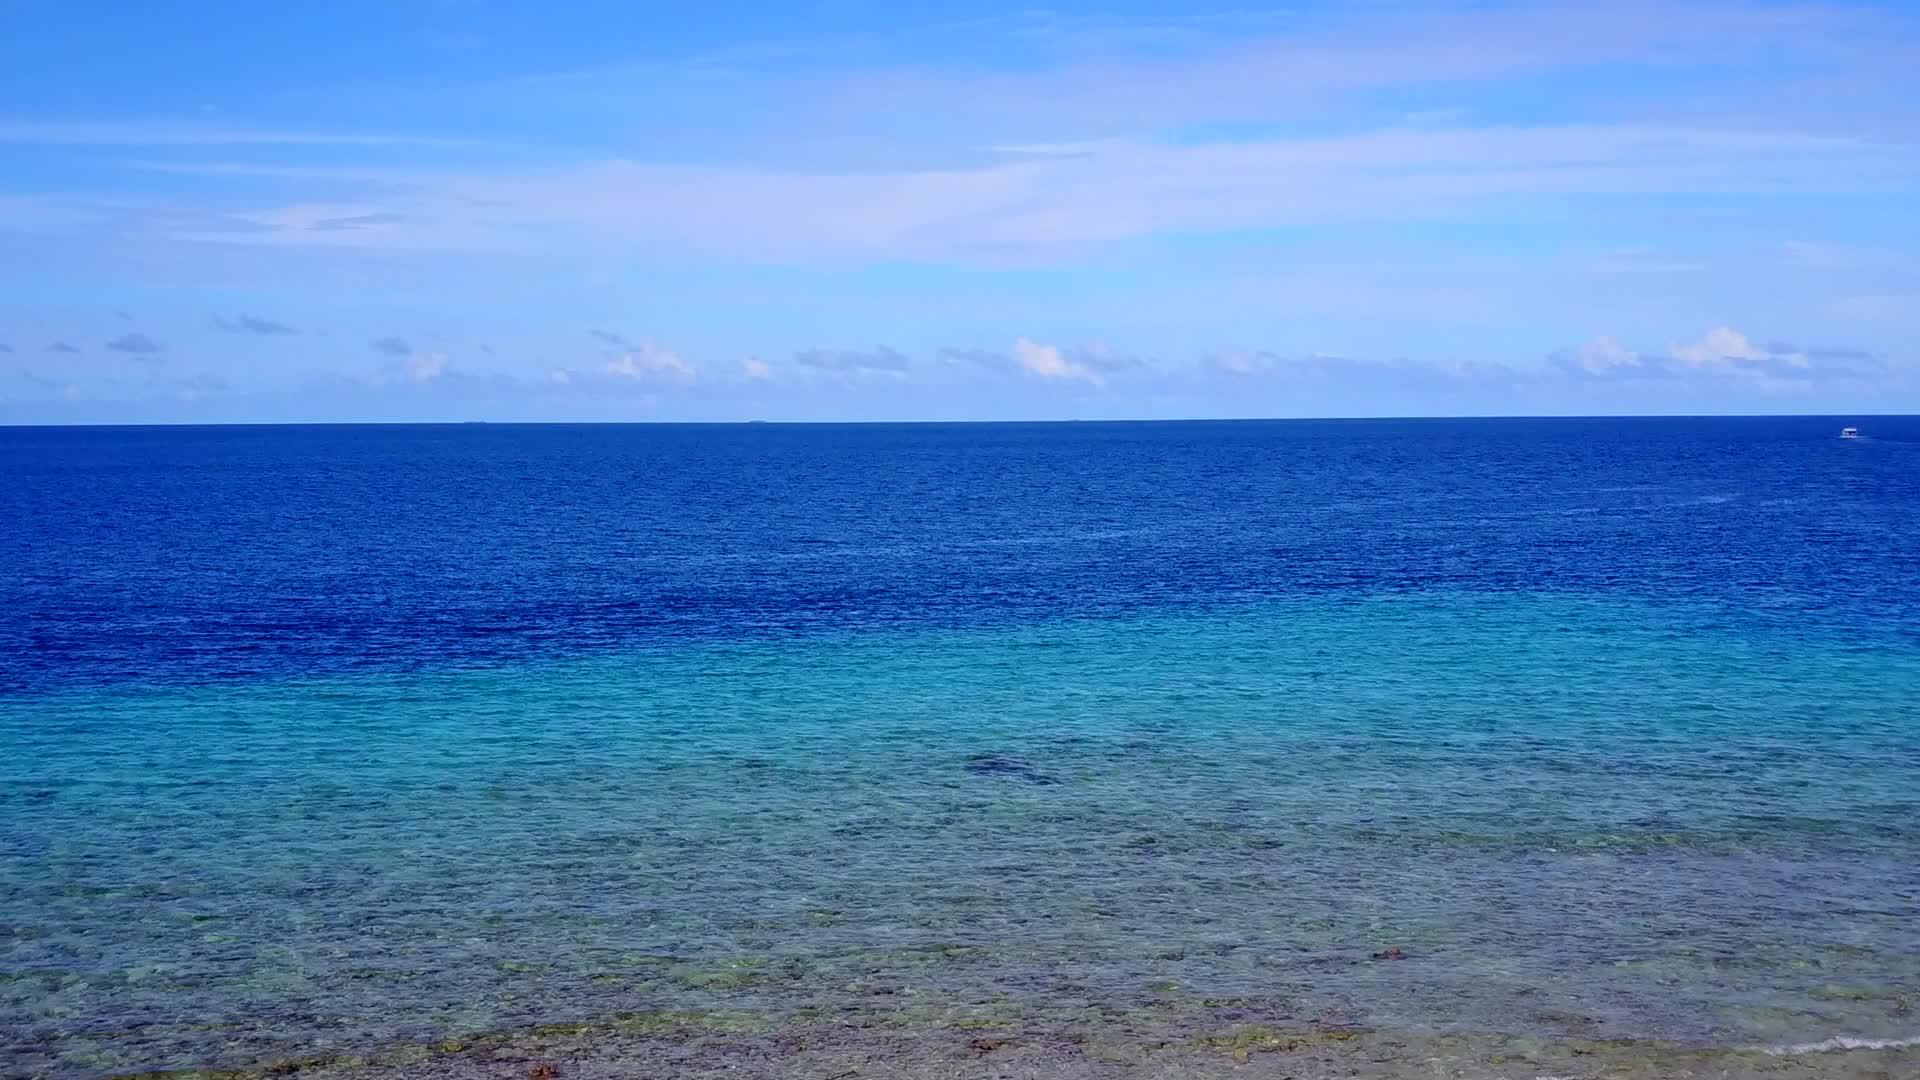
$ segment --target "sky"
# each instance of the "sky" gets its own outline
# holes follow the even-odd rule
[[[0,1],[0,423],[877,420],[1920,412],[1920,6],[1815,2],[1163,4],[633,3],[622,0],[337,0],[319,3]]]

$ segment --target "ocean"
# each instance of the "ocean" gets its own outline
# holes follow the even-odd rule
[[[941,1056],[1149,1068],[1158,1054],[1212,1053],[1226,1069],[1381,1044],[1478,1055],[1735,1054],[1902,1055],[1920,1026],[1920,417],[1428,420],[907,425],[0,428],[0,1076],[71,1078],[210,1069],[508,1076],[554,1054],[615,1076],[618,1053],[647,1055],[654,1077],[718,1071],[716,1053],[798,1061],[856,1046],[871,1075],[903,1075]]]

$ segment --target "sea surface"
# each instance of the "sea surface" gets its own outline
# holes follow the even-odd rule
[[[786,426],[442,426],[0,429],[0,1075],[62,1078],[309,1060],[625,1017],[1023,1029],[1209,1012],[1350,1029],[1759,1047],[1920,1035],[1920,417]]]

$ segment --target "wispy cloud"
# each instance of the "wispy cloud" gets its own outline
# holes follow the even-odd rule
[[[1073,359],[1081,365],[1097,372],[1111,374],[1133,370],[1145,366],[1147,362],[1144,358],[1128,353],[1117,351],[1101,341],[1095,340],[1084,344],[1071,351]]]
[[[80,400],[81,394],[79,386],[73,382],[47,377],[31,371],[20,372],[22,380],[39,390],[47,392],[67,401]]]
[[[1724,2],[1673,5],[1631,0],[1602,8],[1523,2],[1484,7],[1414,4],[1147,17],[1076,16],[1036,11],[942,22],[848,38],[769,43],[678,63],[632,64],[502,82],[488,99],[572,111],[591,110],[672,90],[692,109],[707,95],[735,104],[710,118],[724,130],[744,99],[748,113],[777,112],[784,128],[827,129],[856,143],[923,128],[922,117],[939,115],[942,129],[964,139],[991,132],[1001,144],[1024,147],[1213,124],[1409,114],[1452,116],[1475,89],[1556,69],[1626,64],[1643,80],[1667,69],[1697,67],[1710,54],[1720,81],[1740,78],[1746,59],[1775,61],[1818,36],[1841,63],[1874,46],[1872,21],[1846,10]]]
[[[137,210],[183,240],[327,248],[785,260],[942,260],[992,264],[1077,258],[1140,239],[1290,227],[1448,219],[1499,208],[1502,199],[1909,191],[1920,156],[1912,141],[1837,137],[1829,124],[1755,125],[1746,118],[1599,106],[1576,94],[1537,110],[1541,123],[1480,122],[1473,94],[1493,88],[1510,97],[1541,71],[1609,72],[1628,96],[1662,71],[1698,80],[1766,84],[1783,56],[1806,68],[1848,71],[1890,49],[1888,19],[1860,11],[1724,1],[1683,6],[1638,1],[1598,8],[1523,2],[1489,9],[1415,5],[1382,10],[1117,18],[1027,13],[942,22],[834,40],[765,43],[705,56],[470,85],[445,101],[541,117],[543,129],[625,132],[593,153],[552,140],[523,167],[448,167],[443,155],[407,153],[443,140],[402,135],[157,129],[121,124],[0,124],[0,140],[146,143],[211,148],[271,145],[338,147],[323,163],[204,160],[187,151],[155,164],[179,171],[294,181],[301,199],[273,198],[271,184],[190,213],[160,195],[38,208],[44,215],[116,228]],[[650,129],[626,104],[670,91],[702,137]],[[937,137],[921,121],[942,116]]]
[[[1920,289],[1912,292],[1878,292],[1858,293],[1839,297],[1829,302],[1827,306],[1832,313],[1844,319],[1863,322],[1896,322],[1903,319],[1911,319],[1920,309]]]
[[[47,351],[55,353],[68,354],[76,354],[80,352],[80,349],[64,341],[55,341],[47,346]]]
[[[196,401],[212,395],[228,393],[233,389],[227,380],[214,375],[203,373],[158,381],[159,388],[169,391],[181,400]]]
[[[1266,349],[1226,349],[1203,355],[1199,365],[1201,372],[1231,380],[1268,381],[1304,384],[1443,389],[1465,384],[1510,385],[1526,380],[1521,372],[1500,363],[1444,363],[1404,359],[1377,359],[1326,352],[1287,353]]]
[[[252,315],[241,315],[235,319],[217,318],[216,325],[221,329],[229,332],[262,335],[290,335],[298,332],[292,326],[282,323]]]
[[[0,143],[58,146],[251,146],[420,147],[471,148],[491,145],[479,140],[433,136],[387,134],[180,128],[121,123],[0,123]]]
[[[389,212],[368,213],[316,218],[305,225],[308,230],[318,232],[372,231],[403,223],[406,219],[400,214]]]
[[[815,370],[842,374],[873,373],[892,375],[905,374],[912,364],[906,355],[890,347],[881,346],[869,351],[812,348],[795,353],[794,360],[799,366]]]
[[[107,341],[105,346],[108,350],[138,356],[152,356],[165,351],[165,345],[152,339],[143,333],[131,332]]]
[[[673,383],[687,383],[695,377],[695,369],[675,352],[650,341],[643,342],[607,362],[602,369],[608,375],[635,381],[661,380]]]
[[[621,249],[783,259],[932,258],[977,261],[1055,259],[1142,237],[1283,227],[1455,217],[1513,198],[1904,190],[1920,161],[1916,147],[1813,135],[1613,125],[1370,131],[1323,137],[1173,142],[1114,139],[1057,157],[990,162],[956,168],[829,173],[607,160],[518,174],[389,173],[386,195],[353,203],[294,204],[230,213],[234,228],[196,228],[194,238],[246,243],[463,250],[479,247],[513,251]],[[341,220],[379,220],[381,227],[345,230],[327,226]]]
[[[719,409],[727,395],[776,415],[783,401],[878,415],[947,406],[1003,415],[1074,409],[1200,414],[1209,395],[1248,408],[1483,401],[1703,403],[1818,383],[1833,401],[1902,386],[1916,394],[1914,229],[1899,214],[1920,175],[1920,126],[1902,78],[1920,41],[1920,21],[1895,5],[1513,1],[1490,5],[1426,2],[1162,16],[1056,14],[1039,10],[917,22],[567,70],[613,51],[555,44],[526,77],[527,58],[480,50],[417,78],[342,89],[334,97],[289,68],[286,94],[260,94],[247,121],[130,95],[100,82],[95,124],[17,112],[0,120],[0,166],[17,159],[34,183],[0,195],[0,257],[47,268],[46,312],[7,329],[23,352],[50,334],[83,335],[94,358],[154,351],[98,343],[139,326],[202,325],[221,312],[202,347],[245,391],[314,363],[363,395],[413,406],[481,399]],[[296,327],[234,308],[338,313],[344,357],[302,316],[281,365],[242,364],[247,342]],[[89,392],[126,367],[59,358]],[[184,339],[143,386],[187,365]],[[673,100],[675,108],[635,111],[633,102]]]

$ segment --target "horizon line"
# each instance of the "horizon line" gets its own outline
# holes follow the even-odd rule
[[[984,426],[1094,424],[1286,423],[1451,421],[1765,419],[1920,419],[1920,413],[1863,413],[1810,412],[1806,413],[1464,414],[1398,414],[1326,416],[1168,417],[1015,419],[859,419],[837,420],[756,419],[736,420],[369,420],[267,421],[201,421],[0,423],[0,430],[205,428],[422,427],[602,427],[625,426],[668,427],[791,426]]]

